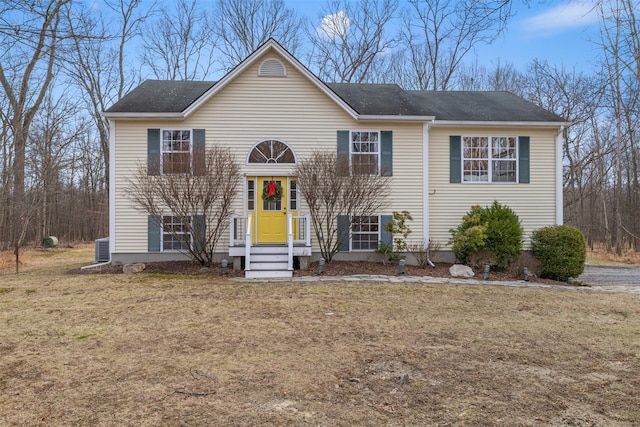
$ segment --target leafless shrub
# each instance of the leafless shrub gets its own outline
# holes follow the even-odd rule
[[[186,250],[193,260],[207,266],[212,264],[216,246],[227,226],[227,220],[240,178],[240,165],[229,149],[214,146],[206,150],[201,160],[195,159],[198,155],[194,152],[194,174],[160,174],[154,165],[140,165],[128,184],[126,195],[135,205],[137,209],[153,217],[161,225],[163,216],[169,213],[180,218],[192,220],[184,222],[185,231],[191,234],[192,243]],[[182,239],[184,235],[175,233],[171,230],[164,230],[177,239]]]
[[[442,249],[442,244],[439,242],[430,240],[425,243],[424,239],[422,239],[413,242],[408,245],[409,252],[413,255],[417,262],[419,267],[424,269],[430,266],[429,262],[434,255]]]
[[[542,269],[542,265],[541,261],[536,258],[528,252],[524,252],[519,256],[509,265],[508,270],[513,277],[523,277],[523,269],[526,267],[528,270],[530,276],[537,277]]]
[[[349,238],[350,232],[339,232],[338,217],[364,217],[378,214],[387,199],[390,177],[363,173],[350,173],[348,156],[335,153],[317,151],[308,157],[299,161],[295,171],[301,193],[309,208],[311,219],[322,256],[328,263],[338,251],[340,244]]]

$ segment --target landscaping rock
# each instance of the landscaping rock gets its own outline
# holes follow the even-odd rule
[[[123,267],[123,273],[126,274],[130,274],[139,273],[145,270],[146,266],[144,263],[136,263],[132,264],[125,264]]]
[[[472,269],[470,267],[460,264],[455,264],[450,267],[449,271],[452,277],[456,277],[469,278],[474,277],[474,273]]]

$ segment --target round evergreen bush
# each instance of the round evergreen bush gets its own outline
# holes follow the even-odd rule
[[[540,277],[563,281],[567,281],[570,277],[575,278],[579,276],[583,272],[586,258],[586,242],[584,236],[581,231],[574,227],[566,225],[557,225],[542,228],[537,230],[532,233],[531,242],[531,252],[542,264]]]
[[[461,225],[454,229],[450,230],[452,237],[449,242],[452,246],[453,251],[459,260],[474,267],[478,267],[484,264],[489,264],[499,269],[504,269],[509,266],[510,262],[522,253],[523,232],[520,220],[511,208],[494,201],[492,205],[487,207],[473,206],[471,210],[463,217]]]

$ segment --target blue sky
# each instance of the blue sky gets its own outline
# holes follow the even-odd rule
[[[544,59],[555,65],[563,65],[569,69],[581,70],[587,72],[595,67],[596,58],[599,54],[599,49],[597,44],[599,20],[597,13],[594,9],[593,1],[556,1],[542,7],[519,7],[517,15],[513,18],[506,33],[491,46],[484,47],[478,52],[496,61],[499,57],[502,62],[511,62],[518,68],[525,67],[533,58]]]
[[[552,64],[589,73],[595,65],[595,58],[599,55],[598,47],[593,41],[597,39],[599,20],[594,7],[595,0],[549,0],[545,1],[531,0],[528,7],[520,0],[515,0],[516,15],[510,22],[506,33],[490,46],[481,46],[475,51],[480,64],[487,66],[495,65],[499,62],[503,64],[510,63],[522,71],[534,58],[546,60]],[[285,0],[286,5],[293,8],[300,13],[320,23],[318,14],[325,2],[318,0]],[[466,61],[472,61],[476,58],[468,57]]]

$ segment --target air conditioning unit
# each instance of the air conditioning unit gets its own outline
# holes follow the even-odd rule
[[[95,241],[95,262],[98,263],[107,262],[110,260],[109,247],[109,237],[97,239]]]

